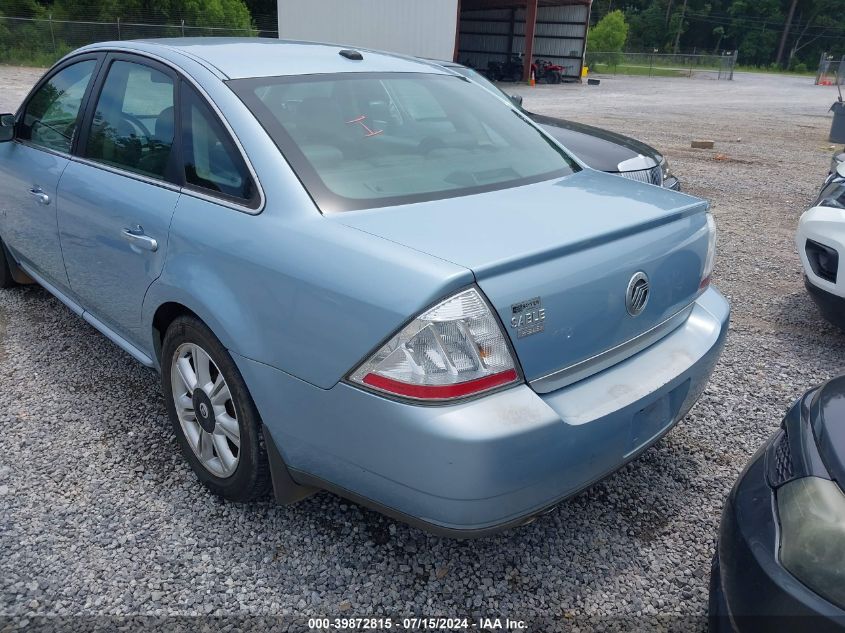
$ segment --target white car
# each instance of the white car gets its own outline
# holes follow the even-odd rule
[[[840,163],[835,173],[829,177],[813,207],[801,216],[796,237],[796,244],[805,273],[805,282],[807,289],[826,319],[845,330],[845,163]]]

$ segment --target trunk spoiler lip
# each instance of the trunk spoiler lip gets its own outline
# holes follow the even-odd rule
[[[645,232],[708,211],[710,206],[706,201],[698,200],[693,203],[679,208],[662,216],[640,223],[634,224],[560,246],[499,260],[471,268],[479,282],[485,277],[491,277],[512,270],[514,266],[527,267],[559,258],[600,245],[616,241],[638,233]]]
[[[599,245],[617,240],[678,221],[710,210],[710,205],[706,200],[695,199],[689,204],[678,207],[662,216],[646,221],[552,248],[543,249],[474,266],[459,262],[408,243],[397,238],[383,235],[369,227],[362,227],[350,222],[344,222],[343,213],[335,214],[336,218],[331,218],[343,226],[398,245],[459,267],[472,273],[476,282],[480,282],[484,278],[510,271],[516,266],[527,266],[538,264]]]

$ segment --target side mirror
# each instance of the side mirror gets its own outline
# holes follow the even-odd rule
[[[6,142],[11,140],[14,138],[15,124],[15,115],[6,113],[8,114],[0,114],[0,142]]]
[[[845,178],[845,162],[840,162],[837,167],[837,175],[840,177]]]
[[[510,99],[516,106],[521,107],[522,107],[523,101],[523,97],[522,95],[514,94],[515,95],[510,95]]]

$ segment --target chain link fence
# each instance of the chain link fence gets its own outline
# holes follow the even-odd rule
[[[826,52],[821,55],[815,83],[817,85],[845,85],[845,54],[840,59]]]
[[[277,31],[257,28],[234,28],[223,26],[195,26],[182,20],[178,23],[162,24],[117,20],[113,22],[56,20],[51,18],[25,18],[0,16],[0,63],[7,64],[47,66],[78,47],[99,41],[200,36],[277,37]]]
[[[712,54],[627,53],[619,52],[595,52],[587,51],[585,63],[590,73],[620,75],[631,75],[697,78],[704,78],[720,80],[733,80],[737,59],[736,51],[716,55]]]

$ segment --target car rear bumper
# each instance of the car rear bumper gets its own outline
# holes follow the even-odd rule
[[[733,488],[723,510],[719,542],[712,570],[710,590],[710,633],[733,631],[740,633],[790,633],[796,631],[824,632],[845,630],[845,613],[809,589],[782,567],[778,559],[778,523],[775,494],[767,480],[765,459],[768,442],[752,459]]]
[[[540,395],[524,384],[477,399],[446,406],[420,406],[384,398],[342,382],[325,391],[272,368],[234,355],[265,423],[295,482],[325,488],[424,528],[454,537],[478,536],[523,522],[611,473],[654,443],[688,412],[702,392],[722,349],[728,328],[729,307],[725,299],[712,287],[699,297],[687,321],[657,343],[609,369],[564,388]]]

